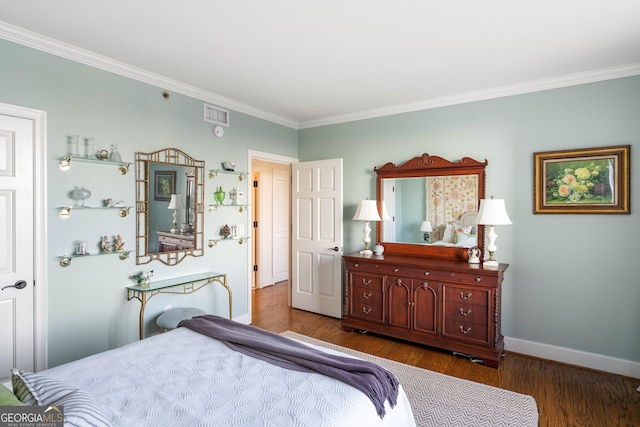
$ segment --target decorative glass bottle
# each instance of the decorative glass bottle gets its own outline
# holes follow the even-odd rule
[[[88,137],[86,141],[87,145],[86,158],[93,158],[95,154],[95,146],[94,148],[95,142],[95,138],[93,137]]]
[[[122,161],[122,157],[118,150],[118,145],[116,144],[112,144],[111,147],[110,159],[111,161],[120,162]]]
[[[219,204],[222,204],[225,198],[225,192],[223,191],[221,185],[216,192],[214,194],[215,198]]]
[[[72,151],[71,156],[74,157],[80,157],[79,148],[79,135],[72,135],[71,137]]]

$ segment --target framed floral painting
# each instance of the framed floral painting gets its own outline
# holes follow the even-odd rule
[[[630,145],[622,146],[543,152],[534,153],[534,214],[630,214],[630,168],[629,159]]]

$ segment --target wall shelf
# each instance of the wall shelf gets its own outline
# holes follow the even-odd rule
[[[123,218],[127,216],[132,208],[131,206],[111,206],[107,207],[103,206],[80,206],[76,207],[67,206],[63,207],[58,207],[59,211],[58,216],[62,219],[68,219],[72,210],[84,210],[88,209],[92,210],[107,209],[114,209],[119,211],[119,216]]]
[[[121,175],[125,175],[128,171],[131,163],[127,162],[106,160],[102,160],[95,158],[78,157],[70,156],[65,156],[60,159],[59,164],[59,168],[63,171],[69,170],[72,163],[73,162],[90,163],[106,165],[118,166],[118,171]]]
[[[238,244],[242,244],[246,242],[250,237],[246,236],[241,236],[243,237],[234,237],[214,239],[209,239],[208,245],[210,248],[216,246],[217,246],[218,242],[227,241],[234,241],[234,240],[238,242]]]
[[[89,253],[82,255],[78,254],[68,255],[63,255],[58,257],[60,260],[60,265],[63,267],[68,267],[71,263],[72,259],[77,258],[84,258],[96,256],[109,255],[114,255],[118,253],[120,260],[125,260],[129,258],[129,255],[134,251],[125,250],[127,251],[98,252],[94,253]]]
[[[243,212],[250,206],[247,204],[213,204],[209,205],[209,212],[213,212],[218,210],[218,208],[225,208],[229,207],[233,208],[237,208],[239,212]]]
[[[210,204],[208,208],[210,213],[231,208],[237,209],[238,213],[248,213],[249,204],[238,203],[238,201],[244,201],[245,193],[236,187],[229,193],[231,202],[226,204],[218,202],[213,204]],[[243,182],[243,186],[246,191],[247,180],[250,174],[249,172],[234,171],[230,171],[222,169],[213,169],[209,171],[209,178],[214,178],[224,174],[227,181],[223,179],[223,183],[228,182],[229,178],[237,177],[238,181]],[[218,245],[218,242],[231,241],[235,241],[241,245],[248,241],[250,237],[246,236],[231,236],[227,237],[221,236],[217,238],[208,239],[208,246],[211,248]],[[244,228],[246,224],[246,216],[241,230],[237,230],[238,234],[244,234]],[[215,201],[215,192],[214,199]]]
[[[249,173],[250,172],[234,171],[229,171],[221,169],[213,169],[209,171],[209,178],[213,178],[220,174],[236,175],[237,176],[239,181],[242,181],[248,177]]]

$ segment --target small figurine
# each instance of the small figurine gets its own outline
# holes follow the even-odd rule
[[[114,245],[116,251],[122,251],[124,248],[124,244],[125,244],[121,236],[122,235],[117,235],[115,240]]]
[[[480,247],[475,246],[468,249],[468,263],[473,264],[479,264],[480,262],[480,258],[481,252],[479,248]]]
[[[105,235],[102,239],[101,246],[102,251],[105,252],[110,253],[112,249],[111,242],[111,241],[109,237]]]
[[[220,235],[224,238],[228,238],[231,234],[231,230],[229,226],[225,224],[221,229],[220,231]]]
[[[241,191],[238,187],[233,187],[235,188],[231,191],[229,193],[232,200],[232,204],[236,205],[237,204],[241,204],[245,197],[245,193]]]

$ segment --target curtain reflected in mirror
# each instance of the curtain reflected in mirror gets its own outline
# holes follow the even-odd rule
[[[165,149],[152,153],[136,153],[138,199],[137,204],[138,227],[137,250],[137,264],[144,264],[156,259],[168,265],[178,264],[185,256],[203,256],[203,237],[204,161],[195,160],[178,149]]]

